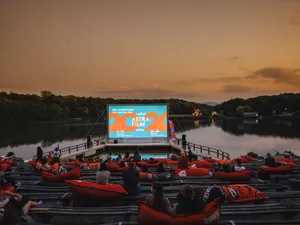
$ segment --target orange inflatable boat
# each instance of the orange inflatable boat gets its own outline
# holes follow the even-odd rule
[[[123,167],[120,168],[120,167],[111,161],[107,163],[108,170],[112,172],[120,172],[125,171],[129,168],[127,166]]]
[[[288,165],[284,166],[272,167],[265,166],[262,166],[257,169],[257,171],[258,171],[265,174],[280,174],[289,173],[293,171],[293,167]]]
[[[214,174],[215,179],[223,181],[246,181],[250,179],[251,177],[251,172],[247,170],[243,170],[245,171],[234,172],[230,172],[216,171]]]
[[[249,202],[259,200],[265,200],[269,199],[269,197],[263,193],[252,187],[248,185],[240,184],[236,184],[238,185],[232,185],[222,186],[222,190],[225,192],[227,199],[228,202],[234,203],[238,203]]]
[[[206,168],[194,168],[180,169],[176,167],[175,170],[175,174],[179,176],[210,176],[210,173],[208,169]]]
[[[128,193],[125,190],[121,185],[117,184],[113,184],[101,185],[89,182],[78,180],[73,180],[71,181],[70,180],[66,181],[67,184],[69,189],[75,197],[85,198],[92,199],[97,199],[105,201],[113,200],[121,198]]]
[[[217,223],[220,217],[220,203],[218,198],[208,204],[201,212],[193,214],[178,215],[174,218],[166,214],[156,211],[144,204],[140,203],[138,212],[137,219],[138,224],[143,225],[163,225],[167,224],[178,225],[193,225],[210,224]]]
[[[197,161],[189,162],[188,166],[189,164],[189,166],[196,165],[197,168],[211,168],[213,167],[212,163],[208,162],[204,160],[199,160]]]
[[[75,168],[67,172],[60,174],[58,174],[54,175],[54,174],[43,171],[42,172],[42,176],[43,180],[44,180],[48,182],[62,182],[68,180],[79,180],[80,178],[80,169],[79,167],[75,167]]]

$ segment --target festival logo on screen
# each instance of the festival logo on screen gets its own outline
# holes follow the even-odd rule
[[[167,136],[167,113],[166,106],[109,106],[109,138],[132,138],[163,137]]]

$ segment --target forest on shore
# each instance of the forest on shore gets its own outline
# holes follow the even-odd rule
[[[105,98],[83,97],[78,97],[71,95],[66,96],[56,95],[48,91],[42,91],[40,95],[26,94],[21,94],[0,92],[0,120],[9,121],[50,121],[65,120],[79,118],[83,120],[96,119],[104,112],[108,104],[126,104],[130,105],[137,104],[168,104],[169,108],[169,114],[191,115],[194,111],[194,109],[200,109],[204,116],[209,116],[214,108],[208,105],[185,101],[178,99],[153,99],[149,100],[133,99],[119,99]]]
[[[179,99],[118,99],[106,98],[84,97],[78,97],[71,95],[66,96],[56,95],[48,91],[42,91],[40,95],[28,94],[21,94],[0,92],[0,121],[55,121],[79,118],[84,120],[95,119],[99,117],[101,113],[105,110],[108,104],[168,104],[169,108],[169,114],[186,115],[191,115],[195,109],[199,109],[204,117],[210,117],[214,110],[224,116],[231,117],[239,116],[244,112],[249,112],[253,111],[263,116],[278,115],[289,112],[291,113],[292,118],[300,119],[300,94],[289,93],[270,96],[261,96],[253,98],[245,99],[238,98],[229,100],[215,106],[186,101]]]

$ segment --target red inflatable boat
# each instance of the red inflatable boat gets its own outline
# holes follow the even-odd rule
[[[121,185],[117,184],[113,184],[101,185],[89,182],[78,180],[70,180],[66,181],[67,184],[69,189],[75,197],[104,200],[107,201],[116,199],[121,198],[128,193],[125,190]]]
[[[80,169],[79,167],[75,167],[75,168],[67,172],[60,174],[55,175],[44,171],[42,171],[42,177],[45,181],[50,182],[62,182],[68,180],[79,180],[80,178]]]

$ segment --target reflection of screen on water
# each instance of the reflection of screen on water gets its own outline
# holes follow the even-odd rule
[[[167,105],[109,105],[108,108],[108,134],[110,139],[127,138],[167,138],[168,134],[167,130],[168,128],[167,122],[168,118]]]

